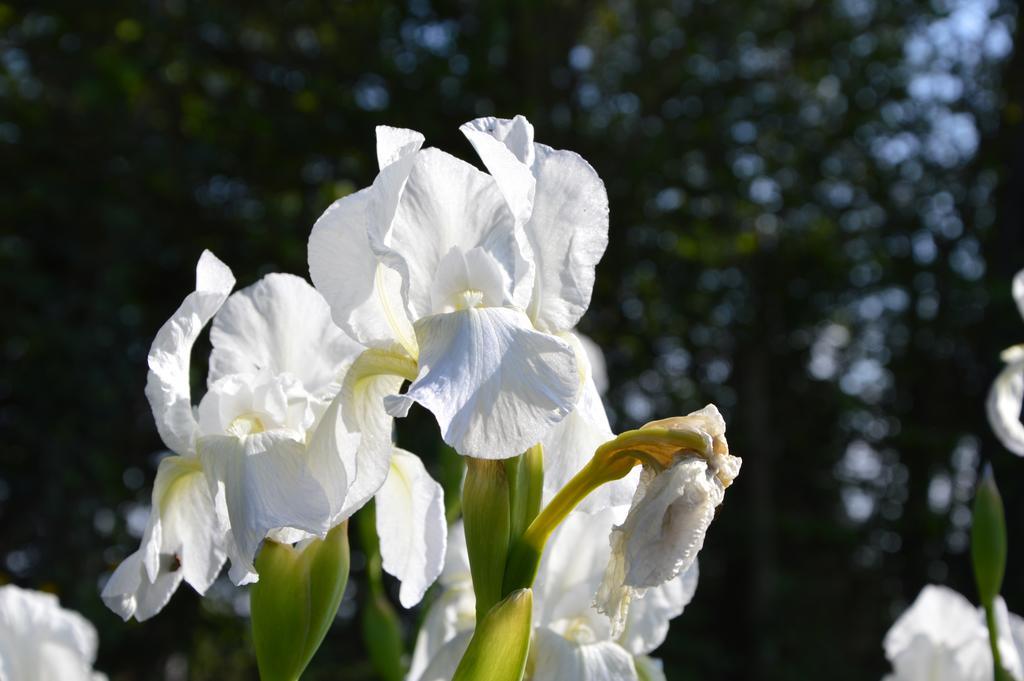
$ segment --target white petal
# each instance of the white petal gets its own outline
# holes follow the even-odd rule
[[[989,422],[994,432],[1006,448],[1020,456],[1024,456],[1024,425],[1021,421],[1021,411],[1024,400],[1024,362],[1019,360],[1007,365],[999,374],[990,389],[986,405]]]
[[[1020,270],[1015,276],[1012,283],[1012,294],[1022,318],[1024,315],[1024,270]]]
[[[589,305],[597,265],[608,243],[608,202],[604,184],[591,166],[577,154],[536,144],[528,152],[533,130],[525,119],[518,117],[512,120],[478,119],[465,125],[462,129],[501,188],[513,212],[524,224],[536,270],[532,300],[528,311],[538,329],[551,332],[566,331],[574,327]]]
[[[171,564],[167,562],[157,576],[155,581],[151,581],[143,562],[143,548],[125,558],[115,570],[104,587],[101,596],[107,607],[126,621],[134,616],[138,621],[145,621],[161,611],[181,583],[183,576],[182,569],[170,570]]]
[[[436,580],[443,567],[446,547],[447,531],[442,487],[429,475],[418,456],[397,448],[392,457],[389,475],[376,495],[376,526],[384,570],[401,581],[399,599],[403,607],[411,608],[421,600],[428,587]]]
[[[579,643],[571,641],[548,629],[541,628],[536,630],[531,651],[534,663],[534,671],[530,681],[637,681],[637,676],[632,656],[618,644],[607,641],[588,643]]]
[[[92,671],[98,643],[96,631],[92,624],[76,612],[62,608],[55,595],[20,588],[13,585],[0,586],[0,675],[7,681],[90,681],[101,676]]]
[[[663,643],[667,635],[671,620],[681,615],[694,596],[699,578],[699,570],[697,560],[690,567],[682,572],[675,578],[659,587],[648,589],[643,596],[635,599],[631,603],[624,631],[617,641],[633,655],[641,655],[652,652]]]
[[[400,159],[419,150],[425,140],[422,134],[414,130],[385,126],[376,127],[377,153],[379,168],[382,169]]]
[[[211,331],[210,383],[229,374],[255,374],[265,369],[275,374],[290,373],[296,376],[311,395],[327,400],[339,391],[342,370],[363,348],[333,323],[329,307],[323,296],[304,280],[293,275],[274,273],[264,277],[257,283],[233,294],[213,320]]]
[[[199,594],[204,594],[219,573],[226,559],[223,523],[218,520],[208,483],[198,459],[194,457],[169,456],[161,460],[154,485],[152,496],[151,524],[144,538],[145,564],[150,582],[157,581],[169,562],[178,562],[182,576]]]
[[[532,217],[526,228],[536,269],[534,291],[529,314],[540,330],[563,331],[573,328],[589,306],[595,278],[595,269],[608,244],[608,200],[604,185],[594,169],[581,157],[573,152],[556,150],[538,143],[533,171],[537,181]]]
[[[371,249],[368,230],[390,206],[392,216],[398,199],[397,190],[376,185],[338,200],[317,220],[310,235],[308,252],[310,275],[316,287],[329,303],[334,321],[352,337],[369,347],[386,347],[397,342],[414,358],[417,352],[414,332],[407,316],[401,296],[401,279],[398,273],[381,262]],[[377,179],[380,184],[402,168],[400,164],[387,172],[387,177]]]
[[[385,262],[399,272],[403,279],[403,293],[411,319],[415,320],[437,311],[431,308],[430,291],[442,259],[454,246],[466,252],[478,247],[484,248],[506,270],[509,280],[518,286],[526,273],[518,271],[520,248],[515,239],[514,220],[492,177],[464,162],[436,149],[418,152],[388,231],[371,232],[370,243]]]
[[[335,526],[347,517],[344,513],[351,486],[358,475],[356,461],[362,438],[361,434],[348,431],[342,416],[344,395],[340,393],[334,399],[321,419],[312,435],[308,449],[308,460],[311,474],[320,484],[327,498],[330,509],[330,527]]]
[[[471,143],[490,173],[495,179],[517,221],[526,225],[532,212],[536,182],[531,170],[534,158],[533,127],[524,116],[517,116],[512,120],[490,117],[475,119],[459,128]]]
[[[551,498],[580,470],[590,461],[597,447],[614,438],[595,378],[592,361],[594,356],[582,341],[582,337],[572,334],[563,334],[563,338],[574,347],[582,381],[579,399],[573,411],[564,419],[552,428],[542,441],[544,456],[545,475],[544,482],[546,498]],[[586,497],[577,508],[585,512],[595,512],[605,508],[630,503],[639,478],[639,469],[634,469],[625,478],[603,485]]]
[[[230,269],[208,251],[204,251],[197,265],[196,290],[187,296],[174,314],[159,330],[152,344],[148,358],[149,370],[145,392],[151,406],[159,433],[166,446],[172,451],[181,454],[193,452],[196,427],[191,399],[189,366],[192,346],[205,325],[221,307],[234,285],[235,281]]]
[[[425,669],[417,676],[413,675],[412,670],[407,678],[411,681],[451,681],[472,637],[472,631],[465,631],[443,645],[431,659]]]
[[[610,640],[611,629],[609,619],[592,607],[593,598],[601,583],[604,566],[608,563],[611,550],[607,539],[614,523],[622,521],[626,508],[605,508],[591,514],[574,511],[562,522],[549,540],[534,583],[535,602],[534,609],[534,623],[542,627],[559,621],[583,624],[593,633],[595,639]]]
[[[418,631],[407,679],[419,679],[444,646],[462,633],[467,632],[472,633],[475,625],[475,600],[471,582],[452,588],[446,588],[431,605]]]
[[[358,432],[361,438],[355,457],[344,460],[351,484],[339,518],[343,520],[360,508],[375,494],[387,477],[394,448],[392,439],[393,419],[383,408],[384,397],[398,392],[404,379],[402,375],[415,373],[415,363],[400,355],[394,347],[391,353],[371,349],[360,356],[346,374],[340,396],[344,425],[349,432]]]
[[[533,330],[523,312],[502,308],[480,308],[430,316],[415,324],[420,346],[420,373],[405,395],[388,398],[385,403],[392,414],[408,408],[408,401],[418,402],[435,415],[445,441],[462,454],[481,458],[496,459],[514,456],[542,440],[552,426],[565,417],[575,403],[579,383],[574,351],[565,341]]]
[[[278,528],[292,528],[323,537],[330,527],[330,506],[324,491],[307,466],[305,445],[277,432],[269,431],[241,437],[227,436],[203,436],[198,443],[199,454],[214,495],[215,503],[226,510],[230,522],[233,545],[229,549],[234,576],[240,568],[253,573],[253,561],[261,542],[270,530]]]

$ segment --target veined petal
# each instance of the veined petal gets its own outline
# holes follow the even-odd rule
[[[171,570],[169,562],[164,565],[154,581],[150,581],[143,559],[144,548],[140,549],[125,558],[115,570],[102,590],[101,597],[107,607],[126,621],[134,616],[138,621],[145,621],[161,611],[181,583],[183,576],[183,570]]]
[[[207,481],[198,459],[194,457],[169,456],[161,460],[154,485],[152,496],[151,522],[143,541],[144,563],[149,581],[155,584],[167,570],[167,565],[177,563],[182,577],[200,594],[204,594],[220,572],[226,559],[224,544],[225,527],[218,519]]]
[[[235,577],[240,569],[255,573],[253,560],[261,542],[272,529],[291,528],[323,537],[330,528],[330,505],[322,487],[313,476],[307,464],[305,445],[273,430],[240,437],[228,436],[203,436],[198,443],[198,450],[217,506],[225,509],[230,522],[232,540],[229,549]]]
[[[614,438],[595,378],[604,376],[603,358],[593,341],[586,340],[593,348],[589,349],[580,335],[570,333],[561,335],[574,349],[580,374],[581,386],[579,398],[572,412],[550,430],[543,440],[545,472],[544,484],[546,497],[550,498],[590,461],[597,447]],[[635,469],[625,477],[604,485],[589,494],[578,506],[578,510],[591,513],[610,507],[629,503],[636,488],[640,470]],[[595,359],[599,361],[600,376],[594,368]]]
[[[422,134],[413,130],[382,125],[376,127],[377,153],[379,168],[383,169],[404,157],[418,151],[425,140]]]
[[[618,644],[609,641],[587,642],[576,642],[565,638],[561,635],[545,628],[538,628],[535,633],[531,654],[533,671],[530,681],[638,681],[632,656]]]
[[[366,350],[355,362],[346,374],[340,396],[343,420],[347,431],[360,433],[360,443],[354,458],[344,461],[351,483],[339,520],[343,520],[360,508],[376,493],[387,477],[394,448],[392,439],[393,419],[383,408],[384,397],[397,393],[404,379],[416,376],[416,363],[393,347],[390,352],[376,349]]]
[[[399,599],[403,607],[410,608],[417,604],[441,572],[445,558],[447,531],[442,487],[429,475],[418,456],[397,448],[393,454],[388,477],[376,494],[376,522],[384,570],[401,580]]]
[[[604,185],[597,173],[583,158],[571,151],[556,150],[541,144],[536,144],[536,160],[532,169],[537,182],[531,219],[526,228],[536,269],[534,289],[529,312],[538,329],[554,332],[572,329],[589,306],[595,278],[595,269],[608,244],[608,200]]]
[[[197,266],[195,291],[187,296],[174,314],[159,330],[151,347],[148,358],[149,370],[145,392],[153,412],[158,431],[164,443],[171,451],[181,454],[193,452],[197,427],[191,400],[189,367],[192,346],[205,325],[221,307],[234,285],[235,280],[229,268],[209,251],[203,251]]]
[[[414,321],[435,312],[431,307],[430,290],[442,258],[455,246],[465,253],[477,247],[483,248],[504,268],[512,285],[517,285],[526,273],[517,271],[519,248],[515,239],[514,220],[493,178],[461,160],[436,149],[427,149],[418,153],[401,193],[394,218],[386,232],[380,227],[370,236],[370,243],[386,263],[403,275],[402,291],[410,317]]]
[[[255,374],[265,369],[275,374],[290,373],[297,377],[309,393],[321,399],[329,399],[339,391],[342,370],[363,348],[332,322],[330,308],[323,296],[302,278],[288,274],[273,273],[266,276],[256,283],[231,295],[213,321],[211,330],[210,383],[228,374]]]
[[[575,404],[579,383],[575,354],[565,341],[533,330],[527,317],[522,312],[505,308],[474,308],[427,317],[415,324],[420,346],[419,374],[405,395],[386,398],[385,403],[390,414],[402,415],[412,401],[420,403],[435,415],[445,441],[464,455],[491,459],[508,458],[541,441],[553,425],[565,417]]]
[[[551,332],[567,331],[577,323],[589,305],[595,277],[595,268],[608,244],[608,201],[603,182],[591,166],[577,154],[533,143],[533,129],[525,118],[519,116],[511,120],[488,118],[478,119],[464,125],[462,129],[499,185],[513,213],[525,227],[535,268],[533,293],[528,313],[539,330]]]
[[[1020,456],[1024,456],[1024,425],[1021,421],[1021,411],[1024,400],[1024,361],[1018,359],[1005,367],[997,377],[990,389],[986,405],[989,422],[994,432],[1006,448]]]
[[[357,476],[356,458],[362,441],[362,434],[348,431],[343,418],[343,394],[339,393],[330,404],[313,432],[308,448],[308,461],[311,474],[320,484],[326,496],[330,509],[330,527],[334,527],[347,517],[343,514],[352,484]]]
[[[460,129],[473,146],[490,173],[495,179],[513,214],[520,224],[526,224],[531,217],[536,182],[531,170],[534,158],[533,127],[525,117],[517,116],[510,120],[491,117],[479,118],[462,125]]]
[[[694,561],[692,565],[673,579],[658,587],[648,589],[643,596],[632,600],[624,630],[618,641],[627,651],[636,656],[647,654],[659,647],[664,641],[668,633],[671,620],[681,615],[695,594],[699,578],[698,562]]]
[[[412,358],[417,356],[415,336],[402,301],[400,274],[383,263],[371,249],[368,231],[382,213],[394,211],[403,178],[389,178],[400,186],[393,189],[376,185],[338,200],[317,220],[310,235],[308,253],[310,276],[315,286],[329,303],[334,321],[353,338],[370,347],[384,348],[398,342]],[[387,170],[387,176],[393,175],[409,162],[404,162]]]

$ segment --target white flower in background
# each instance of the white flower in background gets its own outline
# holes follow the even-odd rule
[[[994,382],[990,390],[987,402],[988,417],[992,428],[1005,447],[1017,455],[1024,456],[1024,425],[1021,421],[1021,411],[1024,400],[1024,344],[1019,344],[1004,350],[1000,357],[1006,365]],[[1024,269],[1013,278],[1012,291],[1020,313],[1024,318]]]
[[[640,668],[649,680],[663,679],[658,662],[646,657],[665,640],[671,619],[681,614],[695,593],[698,577],[696,564],[659,588],[651,589],[634,603],[622,634],[615,637],[609,619],[591,605],[610,552],[606,539],[613,524],[623,518],[626,507],[604,509],[593,514],[576,512],[569,515],[550,539],[534,585],[533,638],[525,681],[637,681]],[[438,681],[450,679],[473,633],[475,604],[463,533],[459,525],[452,528],[447,561],[440,580],[445,589],[428,612],[418,637],[408,677],[409,681]]]
[[[886,681],[991,681],[993,677],[993,661],[983,609],[975,607],[959,593],[943,586],[928,585],[924,587],[911,607],[899,617],[884,639],[885,654],[893,667],[893,672]],[[1008,612],[1004,600],[997,598],[995,604],[999,648],[1003,666],[1016,681],[1024,681],[1024,620]]]
[[[587,337],[576,333],[562,335],[575,349],[581,377],[580,395],[574,410],[552,429],[542,441],[545,473],[544,478],[545,503],[589,462],[597,448],[614,437],[601,396],[608,386],[604,358],[599,347]],[[590,493],[576,508],[581,511],[593,512],[614,506],[629,504],[637,485],[640,472],[638,468],[623,478],[603,485]]]
[[[436,149],[420,150],[424,138],[418,132],[382,127],[376,131],[380,172],[371,186],[335,202],[315,224],[308,245],[312,281],[330,303],[335,321],[358,341],[378,350],[400,353],[417,362],[414,378],[406,394],[386,396],[388,412],[401,417],[415,401],[434,413],[446,441],[462,454],[483,458],[508,458],[541,441],[576,405],[580,383],[575,351],[560,335],[571,330],[589,305],[595,266],[607,244],[608,208],[603,184],[594,171],[579,155],[533,143],[533,129],[525,119],[478,119],[462,127],[492,175]]]
[[[396,453],[390,438],[390,419],[377,404],[375,415],[360,400],[374,394],[352,362],[364,349],[333,324],[327,304],[311,285],[293,275],[273,274],[228,297],[235,281],[229,269],[207,251],[197,267],[197,288],[158,333],[151,351],[147,394],[163,441],[175,454],[162,460],[154,488],[150,519],[139,550],[120,565],[103,591],[104,601],[124,618],[146,619],[162,609],[183,578],[202,595],[230,557],[232,579],[237,585],[257,580],[253,560],[264,538],[286,543],[325,534],[377,494],[383,523],[413,528],[407,533],[390,532],[381,537],[386,568],[403,580],[403,603],[415,603],[440,571],[445,543],[442,492],[411,453]],[[203,327],[213,317],[208,390],[196,408],[192,406],[189,378],[191,348]]]
[[[665,428],[692,433],[704,442],[702,450],[681,450],[667,466],[653,458],[644,463],[639,482],[628,514],[622,523],[614,527],[610,535],[611,557],[596,599],[597,608],[611,617],[614,633],[626,625],[631,601],[648,589],[664,584],[689,568],[695,562],[717,507],[723,500],[725,491],[739,472],[741,459],[730,455],[725,437],[725,422],[715,405],[708,406],[685,417],[677,417],[649,423],[642,428]]]
[[[105,681],[106,676],[91,669],[96,657],[98,642],[96,631],[92,624],[79,614],[61,607],[56,596],[46,593],[22,589],[13,585],[0,587],[0,681]]]

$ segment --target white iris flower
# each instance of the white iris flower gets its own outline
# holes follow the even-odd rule
[[[975,607],[959,593],[943,586],[929,585],[924,587],[912,606],[899,617],[884,639],[885,654],[893,667],[893,674],[886,677],[886,681],[991,681],[993,677],[993,659],[983,610]],[[1003,666],[1016,681],[1024,680],[1024,620],[1008,611],[1002,598],[997,598],[995,604],[998,644]]]
[[[253,559],[265,538],[287,543],[325,534],[376,495],[380,527],[408,527],[408,532],[381,532],[385,568],[403,580],[402,603],[413,605],[441,570],[445,539],[442,492],[414,455],[393,448],[389,418],[379,406],[378,382],[366,378],[354,361],[365,349],[333,324],[327,302],[302,278],[276,273],[228,297],[235,281],[228,267],[206,251],[197,266],[197,288],[158,333],[149,356],[150,372],[146,390],[161,437],[173,454],[161,461],[153,491],[152,510],[140,549],[119,565],[102,593],[106,604],[123,617],[145,619],[160,611],[183,579],[202,595],[230,557],[232,580],[239,585],[257,580]],[[208,321],[213,319],[207,392],[196,408],[192,403],[189,378],[191,347]]]
[[[680,615],[695,593],[698,579],[697,563],[659,587],[654,588],[635,601],[622,632],[616,636],[610,620],[591,605],[611,553],[606,539],[614,523],[622,521],[627,510],[624,506],[590,513],[572,512],[550,538],[534,584],[533,637],[525,681],[631,681],[664,679],[659,661],[646,657],[666,639],[670,620]],[[447,561],[440,580],[445,588],[427,614],[417,640],[408,681],[439,681],[451,678],[473,632],[475,603],[462,529],[457,525],[452,530]]]
[[[56,596],[46,593],[22,589],[13,585],[0,586],[0,681],[106,681],[107,676],[92,670],[99,644],[94,626],[79,614],[61,607]]]
[[[1024,400],[1024,344],[1018,344],[1003,351],[1001,358],[1006,365],[994,382],[990,390],[987,402],[987,413],[992,428],[1005,447],[1019,456],[1024,456],[1024,424],[1021,420],[1021,411]],[[1024,318],[1024,269],[1013,278],[1012,291],[1020,313]]]
[[[594,171],[579,155],[533,143],[533,128],[522,116],[511,120],[482,118],[462,126],[491,175],[437,149],[420,149],[425,138],[415,131],[382,127],[377,130],[378,175],[371,186],[335,202],[316,223],[310,237],[309,259],[311,279],[330,304],[335,321],[355,339],[376,350],[400,354],[416,363],[408,392],[384,397],[390,414],[402,417],[414,401],[434,413],[446,442],[463,454],[481,458],[508,458],[540,442],[576,405],[581,383],[575,350],[563,334],[571,330],[589,305],[596,265],[607,244],[608,208],[604,185]]]

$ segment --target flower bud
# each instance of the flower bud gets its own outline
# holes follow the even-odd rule
[[[255,563],[261,579],[251,588],[251,613],[253,637],[261,681],[297,681],[319,647],[334,619],[344,593],[349,571],[349,549],[346,522],[332,529],[323,540],[315,539],[305,541],[295,546],[265,541]]]
[[[990,465],[987,465],[977,489],[974,506],[971,536],[971,552],[975,577],[982,603],[988,605],[999,595],[1005,571],[1007,548],[1007,539],[1002,500],[995,482],[994,476]]]
[[[526,666],[532,630],[532,590],[520,589],[512,593],[493,607],[479,622],[467,649],[453,677],[453,681],[522,681]]]
[[[467,457],[467,471],[463,489],[463,507],[465,534],[476,601],[477,619],[482,621],[484,614],[502,598],[502,585],[508,551],[510,531],[510,492],[504,463],[499,460],[486,460]]]

